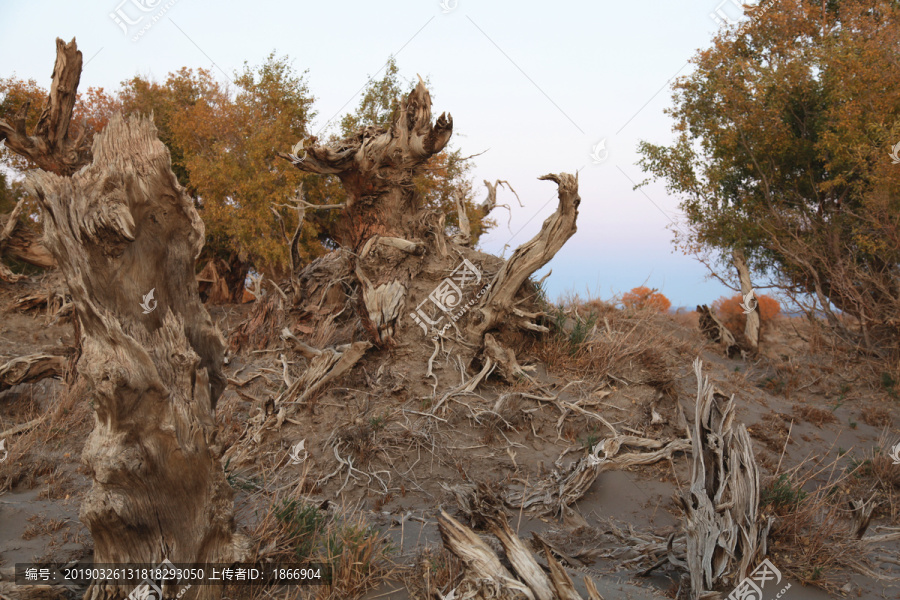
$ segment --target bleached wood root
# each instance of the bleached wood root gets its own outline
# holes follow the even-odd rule
[[[542,543],[546,562],[549,568],[546,573],[529,549],[509,526],[506,516],[501,510],[492,510],[482,516],[488,521],[488,529],[499,541],[514,570],[515,575],[505,568],[489,545],[476,534],[443,511],[439,514],[438,527],[445,547],[462,561],[466,570],[465,580],[450,594],[455,598],[487,599],[571,600],[583,600],[576,590],[571,578],[546,545]],[[590,600],[602,599],[591,580],[585,577]]]
[[[578,177],[564,173],[546,175],[538,179],[557,182],[559,202],[557,209],[544,223],[539,233],[532,239],[520,246],[504,264],[492,281],[489,290],[474,310],[481,312],[481,319],[477,319],[469,328],[469,334],[473,342],[480,344],[484,338],[484,334],[496,327],[510,315],[515,308],[515,298],[525,281],[535,272],[551,260],[564,244],[576,231],[576,220],[581,199],[578,193]]]
[[[666,459],[671,459],[675,452],[690,451],[691,443],[687,440],[673,440],[666,442],[631,436],[619,436],[603,440],[591,449],[587,455],[565,468],[558,468],[548,477],[522,492],[512,491],[505,494],[504,501],[513,508],[535,510],[542,514],[555,516],[561,514],[584,495],[602,472],[610,470],[623,469],[633,466],[651,464]],[[651,452],[632,452],[619,454],[621,448],[627,446],[642,448],[651,448]]]

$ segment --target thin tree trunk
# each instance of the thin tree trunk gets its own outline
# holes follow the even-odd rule
[[[760,316],[758,304],[758,298],[754,297],[752,301],[754,305],[752,310],[746,314],[745,335],[750,346],[754,352],[758,350],[760,330]],[[738,272],[741,289],[741,293],[744,298],[749,298],[753,289],[750,278],[750,274],[743,251],[736,249],[733,252],[733,262]]]

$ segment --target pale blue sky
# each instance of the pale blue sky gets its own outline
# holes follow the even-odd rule
[[[435,115],[447,110],[454,117],[454,144],[468,154],[488,151],[476,159],[475,181],[507,179],[521,195],[523,209],[507,191],[498,197],[512,206],[511,232],[507,227],[507,212],[499,208],[492,214],[501,224],[481,243],[484,250],[500,254],[505,244],[518,245],[536,233],[555,207],[555,185],[535,179],[544,173],[580,170],[581,206],[577,233],[549,265],[553,272],[547,283],[552,298],[569,290],[606,298],[644,283],[665,293],[675,306],[708,303],[729,291],[715,280],[707,280],[705,267],[673,250],[670,219],[678,219],[677,200],[668,196],[661,182],[645,188],[646,196],[631,186],[645,177],[636,164],[639,139],[666,144],[672,139],[671,122],[661,111],[670,104],[669,80],[677,73],[689,73],[687,62],[697,49],[707,47],[718,25],[710,15],[717,9],[734,18],[740,15],[729,0],[633,1],[482,2],[445,0],[446,14],[439,0],[356,2],[163,0],[0,1],[0,76],[15,75],[48,85],[55,54],[54,38],[77,39],[86,60],[80,89],[97,85],[116,90],[120,81],[138,73],[161,79],[179,67],[212,67],[223,80],[246,61],[255,66],[271,52],[292,57],[296,70],[305,71],[319,114],[315,129],[356,106],[359,90],[393,53],[405,79],[419,74],[430,79]],[[591,147],[604,138],[609,155],[600,165],[592,162]],[[166,6],[170,8],[135,42],[131,38]],[[110,15],[118,11],[119,18],[138,22],[125,34]]]

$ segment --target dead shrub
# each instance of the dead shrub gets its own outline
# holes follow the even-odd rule
[[[436,547],[427,547],[419,553],[413,567],[404,571],[402,575],[402,580],[410,595],[415,600],[440,600],[449,596],[450,592],[455,589],[462,583],[465,573],[465,568],[462,562],[451,552],[442,546]]]
[[[900,515],[900,471],[888,455],[889,443],[886,436],[882,435],[876,447],[865,451],[861,459],[851,459],[850,463],[848,493],[851,497],[863,499],[872,499],[879,504],[873,512],[873,517],[886,516],[894,523]]]
[[[289,563],[303,563],[322,567],[324,584],[303,590],[302,586],[288,588],[288,598],[308,598],[318,600],[342,600],[361,597],[391,575],[395,568],[391,558],[395,550],[383,534],[367,524],[361,515],[330,508],[327,501],[320,505],[301,497],[281,496],[274,498],[250,535],[257,543],[255,560]]]
[[[889,412],[885,408],[869,406],[862,411],[862,417],[864,422],[869,425],[875,427],[890,427],[894,424],[892,418]]]

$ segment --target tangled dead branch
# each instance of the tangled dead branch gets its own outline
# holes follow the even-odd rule
[[[585,456],[567,467],[558,467],[549,477],[522,491],[510,491],[504,497],[504,501],[511,507],[538,511],[541,514],[555,516],[565,513],[570,505],[578,501],[587,491],[602,472],[610,470],[623,469],[637,465],[645,465],[672,458],[675,453],[690,450],[691,442],[685,439],[665,441],[621,435],[603,440],[592,448]],[[631,452],[618,454],[623,447],[649,449],[649,452]]]

